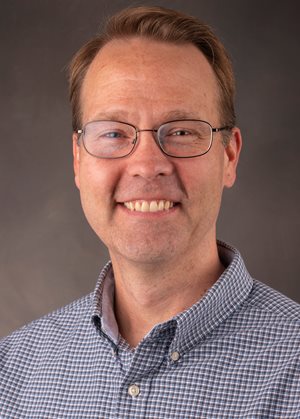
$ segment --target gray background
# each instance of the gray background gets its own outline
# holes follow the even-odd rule
[[[77,298],[93,289],[99,270],[107,257],[107,253],[87,224],[81,211],[78,194],[73,182],[71,147],[71,128],[65,74],[65,67],[75,51],[96,32],[103,17],[125,6],[142,3],[125,1],[81,0],[1,0],[0,30],[1,48],[0,82],[1,92],[0,108],[1,122],[0,182],[1,204],[0,230],[1,234],[0,263],[0,334],[4,335],[21,325]],[[237,112],[244,139],[244,147],[240,163],[238,180],[234,189],[226,191],[219,223],[219,237],[235,245],[240,249],[253,276],[267,283],[300,302],[299,269],[299,159],[300,155],[299,128],[299,49],[300,33],[298,1],[279,1],[203,0],[195,1],[183,0],[179,1],[157,1],[153,4],[171,7],[196,15],[212,25],[231,53],[237,78]]]

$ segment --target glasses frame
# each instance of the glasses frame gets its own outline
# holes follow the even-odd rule
[[[233,128],[229,126],[213,127],[210,123],[204,120],[196,119],[176,119],[174,120],[166,121],[157,128],[155,129],[139,129],[132,124],[123,121],[113,120],[98,120],[90,121],[84,125],[81,129],[79,129],[75,132],[77,135],[77,145],[80,146],[80,141],[82,137],[83,146],[87,153],[96,158],[103,159],[117,159],[126,157],[132,154],[134,151],[138,142],[138,134],[141,132],[152,132],[155,141],[158,146],[163,153],[169,157],[176,158],[193,158],[202,156],[208,153],[212,147],[213,139],[213,134],[216,133],[227,130],[229,131]],[[208,149],[203,153],[195,155],[189,156],[175,156],[166,152],[163,148],[159,140],[158,132],[167,124],[176,122],[202,122],[206,124],[210,127],[211,131],[211,135],[210,142]],[[126,154],[122,156],[114,157],[102,157],[91,153],[87,148],[84,139],[85,130],[88,125],[96,122],[115,122],[124,124],[131,127],[135,130],[135,137],[132,142],[133,145],[131,150]]]

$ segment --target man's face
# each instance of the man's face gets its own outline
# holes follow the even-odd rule
[[[83,209],[91,226],[108,248],[113,261],[117,259],[133,263],[173,263],[181,256],[188,261],[212,247],[215,242],[215,228],[223,187],[232,185],[235,179],[235,172],[240,146],[240,137],[237,129],[233,132],[231,144],[225,150],[220,133],[215,134],[211,150],[201,157],[177,159],[164,155],[155,142],[151,132],[138,133],[139,139],[135,151],[127,157],[109,160],[95,158],[87,153],[83,147],[77,145],[74,135],[74,158],[75,180],[80,192]],[[181,46],[138,38],[127,40],[118,40],[110,42],[101,50],[88,69],[81,92],[82,118],[83,125],[91,121],[105,119],[121,121],[135,125],[139,129],[153,129],[167,121],[178,119],[199,119],[207,121],[214,127],[220,127],[217,83],[213,71],[201,52],[192,45],[186,44]],[[138,203],[146,210],[151,201],[163,201],[166,209],[171,202],[171,208],[158,211],[132,211],[129,207],[138,209]]]

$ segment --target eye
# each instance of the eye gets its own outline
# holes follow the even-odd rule
[[[124,133],[122,133],[115,131],[110,131],[112,132],[108,132],[101,135],[102,136],[109,138],[120,138],[124,137]]]
[[[169,133],[169,135],[178,136],[183,136],[192,134],[188,131],[183,129],[176,129],[178,130],[174,130],[174,131]]]
[[[97,137],[98,139],[107,140],[123,140],[128,139],[128,134],[126,131],[120,130],[107,130],[99,132],[98,131]]]

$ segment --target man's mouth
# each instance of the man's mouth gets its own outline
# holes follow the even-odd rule
[[[165,200],[153,200],[149,201],[145,200],[139,200],[135,201],[130,201],[124,202],[124,206],[131,211],[144,212],[153,212],[166,211],[170,209],[174,206],[174,202],[173,201]]]

